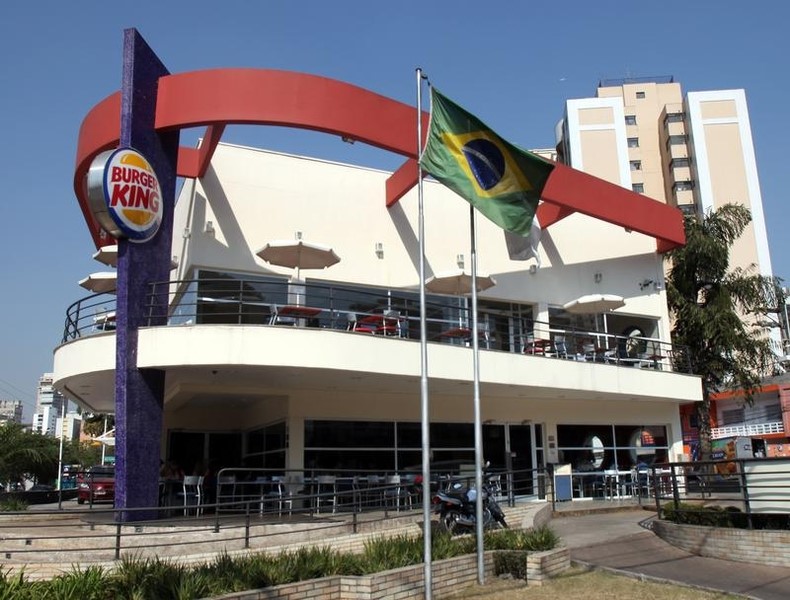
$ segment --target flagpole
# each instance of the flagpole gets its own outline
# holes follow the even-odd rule
[[[419,165],[419,160],[422,150],[422,80],[427,78],[423,75],[421,68],[416,68],[417,84],[417,111],[418,205],[419,275],[420,283],[419,290],[420,312],[420,340],[421,374],[420,384],[421,396],[422,479],[423,516],[424,562],[424,600],[431,600],[432,596],[431,501],[430,445],[428,379],[426,290],[425,285],[426,276],[425,269],[425,238],[422,170]]]
[[[474,434],[475,464],[476,514],[476,537],[478,584],[483,585],[485,580],[484,563],[484,544],[483,533],[484,529],[483,516],[483,500],[482,467],[483,459],[480,391],[479,356],[477,277],[476,230],[476,216],[474,206],[470,204],[471,271],[472,279],[472,326],[473,368],[474,408]]]

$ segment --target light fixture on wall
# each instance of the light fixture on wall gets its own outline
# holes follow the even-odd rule
[[[532,423],[532,420],[530,419],[526,419],[521,421],[521,425],[528,425]]]
[[[483,423],[487,425],[490,425],[494,423],[494,420],[492,419],[488,419],[483,422]]]
[[[295,239],[297,240],[301,240],[303,236],[302,232],[300,231],[296,231],[295,234]]]
[[[215,231],[214,226],[212,221],[206,221],[204,229],[204,232],[209,235],[214,235]]]
[[[529,268],[529,273],[533,275],[537,273],[538,268],[536,264],[532,264]]]
[[[462,254],[458,254],[456,258],[456,262],[457,264],[460,269],[464,269],[465,263],[464,255]]]
[[[383,243],[379,242],[375,242],[375,253],[378,259],[383,259],[384,255]]]
[[[597,284],[601,282],[602,280],[602,274],[601,272],[598,272],[594,273],[594,282]]]

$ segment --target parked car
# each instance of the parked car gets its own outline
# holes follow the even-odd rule
[[[37,483],[27,490],[29,492],[50,492],[55,490],[55,486],[47,484],[43,484]]]
[[[100,465],[91,467],[86,471],[78,475],[77,480],[77,485],[78,493],[77,500],[78,504],[102,502],[114,502],[114,480],[115,472],[113,466]]]

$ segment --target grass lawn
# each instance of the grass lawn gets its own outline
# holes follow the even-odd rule
[[[482,600],[486,599],[507,600],[581,600],[632,600],[636,597],[640,600],[731,600],[742,599],[742,596],[712,592],[670,584],[642,581],[601,571],[590,571],[573,567],[542,587],[526,587],[523,581],[494,578],[487,579],[485,585],[468,588],[452,596],[453,600]]]

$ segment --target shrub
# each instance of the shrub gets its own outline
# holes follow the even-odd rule
[[[518,550],[510,550],[508,551],[499,551],[494,554],[494,571],[496,576],[509,575],[516,579],[527,580],[527,552]]]
[[[71,572],[55,577],[47,583],[47,597],[57,598],[59,600],[103,600],[109,598],[107,589],[105,572],[100,566],[90,566],[83,570],[73,565]]]
[[[9,496],[0,501],[0,512],[17,512],[26,511],[28,508],[28,503],[20,498],[11,496]]]
[[[422,536],[399,535],[391,538],[381,538],[369,541],[365,543],[363,552],[360,557],[362,567],[365,573],[371,573],[416,564],[422,561],[423,547]]]
[[[420,536],[401,535],[391,538],[382,538],[367,542],[362,554],[342,553],[327,547],[307,547],[273,556],[262,554],[234,558],[225,553],[219,555],[211,562],[189,567],[158,558],[123,557],[115,572],[107,572],[96,566],[82,571],[74,568],[72,572],[47,581],[28,582],[22,573],[10,577],[10,571],[0,572],[0,600],[36,600],[44,598],[77,598],[81,600],[180,600],[218,596],[223,594],[336,575],[362,575],[421,563],[423,559],[424,539]],[[554,548],[560,539],[547,526],[530,531],[506,530],[487,532],[484,539],[484,548],[502,550],[495,558],[497,573],[509,573],[516,577],[525,578],[526,551],[539,551]],[[451,536],[446,533],[437,533],[432,538],[432,558],[436,560],[474,553],[476,549],[475,536]]]
[[[746,517],[738,508],[732,507],[710,506],[680,502],[682,503],[668,503],[661,508],[661,518],[680,524],[728,528],[746,526]]]

